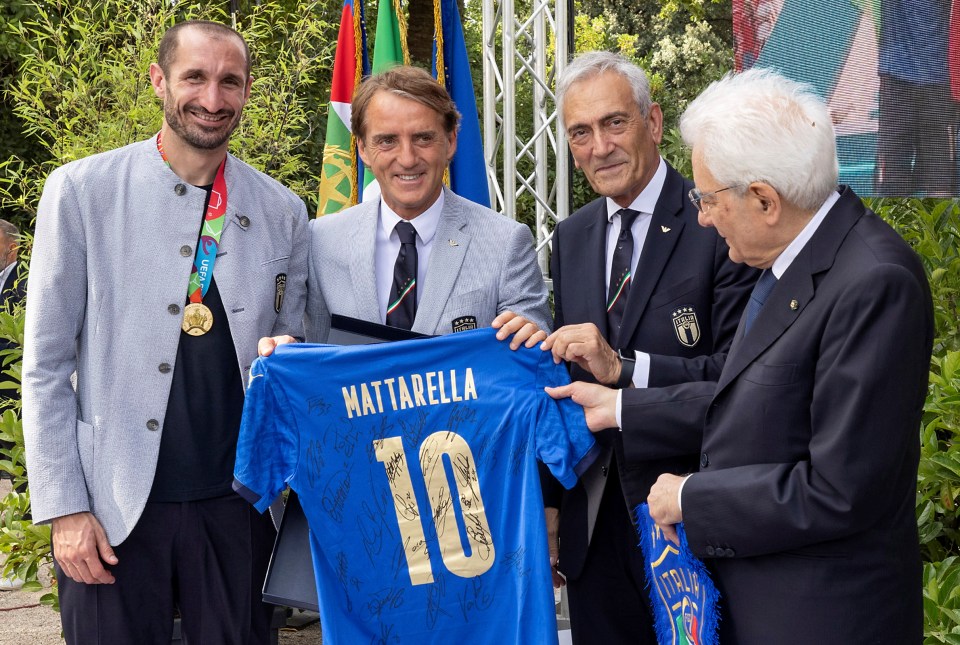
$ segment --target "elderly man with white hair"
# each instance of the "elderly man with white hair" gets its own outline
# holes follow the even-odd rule
[[[920,643],[922,639],[921,568],[914,508],[919,451],[918,431],[926,389],[933,334],[932,306],[928,283],[915,252],[847,187],[836,187],[838,171],[834,133],[827,107],[805,86],[761,69],[716,81],[690,105],[680,121],[683,138],[692,148],[695,189],[689,194],[700,210],[700,224],[714,227],[728,241],[731,259],[763,269],[717,382],[697,382],[661,389],[613,391],[580,382],[553,392],[584,404],[592,429],[620,425],[627,463],[699,448],[701,471],[688,476],[662,475],[649,494],[650,513],[669,536],[682,520],[691,551],[706,561],[721,593],[720,642],[742,644]]]

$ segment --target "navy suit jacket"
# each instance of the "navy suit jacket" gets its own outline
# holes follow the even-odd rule
[[[653,354],[651,362],[651,385],[661,385],[676,382],[670,378],[685,378],[686,373],[667,357],[706,357],[698,367],[707,378],[717,378],[723,354],[729,348],[739,319],[758,273],[753,269],[729,261],[727,244],[714,230],[699,226],[696,209],[686,196],[693,184],[668,165],[666,178],[655,208],[627,301],[619,338],[614,349],[639,350]],[[551,264],[555,303],[555,329],[567,324],[594,323],[609,341],[605,304],[607,216],[604,197],[584,206],[556,227],[553,237]],[[561,508],[561,537],[560,568],[567,575],[576,578],[581,572],[593,523],[606,482],[592,483],[588,477],[567,493],[545,475],[545,505]],[[654,480],[663,472],[685,473],[696,469],[696,447],[687,455],[627,464],[618,459],[621,483],[629,509],[644,501]],[[612,453],[619,449],[615,429],[597,437],[606,450],[593,466],[594,476],[605,478]],[[573,379],[591,380],[589,374],[574,368]],[[687,320],[687,329],[677,325]]]
[[[739,329],[718,383],[693,383],[657,390],[631,391],[624,394],[622,440],[627,461],[641,461],[687,451],[702,442],[700,472],[689,478],[682,491],[683,518],[692,551],[707,560],[722,596],[721,642],[838,645],[852,643],[920,643],[922,638],[921,569],[914,507],[919,451],[918,432],[926,391],[933,334],[932,299],[921,263],[905,242],[847,188],[775,287],[746,337]]]
[[[19,261],[15,261],[15,265],[0,289],[0,302],[11,309],[24,301],[27,279],[20,277],[23,266]],[[0,382],[13,383],[17,382],[14,378],[5,373],[8,367],[2,364],[2,357],[0,357]],[[15,390],[2,388],[0,392],[0,401],[7,399],[11,400],[18,398]],[[5,340],[0,340],[0,351],[16,347],[15,343]]]
[[[17,260],[0,289],[0,299],[4,304],[8,303],[12,307],[23,302],[26,291],[26,279],[21,279],[21,273],[23,265]]]

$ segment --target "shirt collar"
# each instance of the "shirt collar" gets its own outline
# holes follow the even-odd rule
[[[840,198],[839,192],[833,191],[824,202],[816,213],[796,237],[781,253],[774,262],[771,268],[775,277],[779,280],[790,265],[812,237],[828,213]]]
[[[17,263],[17,260],[15,260],[7,265],[0,273],[0,288],[3,285]]]
[[[640,213],[651,214],[653,213],[666,179],[667,169],[665,161],[660,156],[658,167],[654,175],[645,187],[628,208]],[[613,200],[607,196],[606,201],[608,222],[612,222],[613,217],[622,207]]]
[[[421,242],[425,245],[431,242],[437,230],[441,213],[444,205],[445,191],[442,190],[437,200],[421,214],[409,221],[414,227]],[[383,232],[388,239],[394,231],[396,224],[403,219],[392,210],[381,197],[380,202],[380,221]]]

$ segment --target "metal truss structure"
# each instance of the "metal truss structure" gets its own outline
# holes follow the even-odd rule
[[[554,80],[567,64],[572,43],[572,4],[565,0],[483,0],[483,106],[484,144],[487,178],[494,210],[533,225],[540,268],[549,285],[549,246],[554,225],[569,214],[570,188],[570,159],[556,109]]]

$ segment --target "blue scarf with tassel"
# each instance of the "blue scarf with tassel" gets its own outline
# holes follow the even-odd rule
[[[653,611],[656,632],[659,645],[718,645],[718,606],[719,594],[704,564],[691,554],[682,522],[676,526],[680,542],[679,547],[665,538],[650,516],[647,504],[641,504],[635,509],[640,544],[644,557],[649,595]]]

